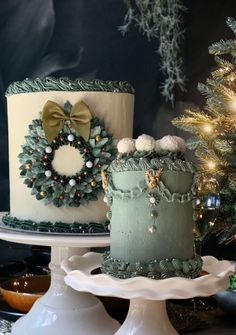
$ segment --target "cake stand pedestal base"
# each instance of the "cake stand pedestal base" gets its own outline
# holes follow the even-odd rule
[[[203,269],[209,274],[193,279],[178,277],[156,280],[144,277],[134,277],[127,279],[120,279],[104,274],[92,274],[93,270],[101,266],[101,254],[90,252],[82,256],[73,256],[69,259],[62,262],[62,267],[68,275],[65,278],[65,282],[76,290],[103,296],[112,296],[126,299],[130,299],[130,308],[126,320],[115,335],[176,335],[178,334],[171,324],[168,317],[166,309],[166,300],[171,299],[186,299],[198,296],[209,296],[228,287],[229,283],[229,277],[234,271],[234,265],[227,261],[219,261],[215,258],[211,256],[207,256],[203,257]]]
[[[12,329],[12,335],[59,335],[63,334],[74,335],[84,334],[89,335],[113,335],[121,325],[109,316],[100,300],[90,293],[79,292],[66,285],[64,279],[65,273],[61,268],[61,262],[73,255],[82,255],[92,247],[103,247],[109,245],[109,236],[67,236],[48,234],[26,233],[22,232],[20,233],[0,227],[0,238],[8,241],[36,245],[44,245],[51,246],[51,260],[50,264],[51,274],[51,284],[49,290],[39,299],[35,303],[31,309],[27,314],[16,321]]]
[[[125,321],[122,326],[115,334],[118,335],[141,335],[145,334],[152,335],[176,335],[178,334],[170,322],[167,314],[166,307],[166,301],[157,301],[134,298],[130,300],[130,305],[128,314]]]

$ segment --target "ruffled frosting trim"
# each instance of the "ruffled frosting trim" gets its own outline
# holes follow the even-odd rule
[[[85,234],[109,234],[108,224],[109,226],[109,221],[98,223],[90,222],[92,223],[81,223],[77,222],[69,223],[57,222],[53,223],[49,221],[43,221],[37,222],[30,220],[21,220],[8,214],[2,218],[4,225],[17,229],[29,231],[46,232],[58,233]]]
[[[101,271],[104,273],[120,278],[124,279],[133,277],[142,276],[154,279],[163,279],[173,277],[177,277],[194,278],[198,276],[202,268],[203,262],[200,256],[195,256],[194,258],[185,260],[172,258],[170,259],[154,259],[150,261],[140,262],[130,262],[122,260],[116,258],[111,256],[110,252],[106,252],[102,258]]]
[[[134,89],[128,82],[116,81],[105,81],[97,79],[89,81],[85,81],[81,79],[75,79],[73,80],[66,77],[57,78],[51,77],[41,78],[31,79],[27,78],[22,81],[13,82],[7,89],[5,95],[10,96],[15,94],[26,93],[38,92],[49,91],[97,91],[106,92],[123,93],[127,93],[134,94]]]

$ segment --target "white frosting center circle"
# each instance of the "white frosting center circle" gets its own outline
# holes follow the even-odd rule
[[[53,168],[58,174],[68,176],[72,176],[80,172],[85,162],[83,157],[79,150],[69,145],[63,145],[58,148],[54,153],[54,157],[52,161],[52,166]]]

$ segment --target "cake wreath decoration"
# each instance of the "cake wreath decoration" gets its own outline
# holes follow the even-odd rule
[[[35,196],[37,200],[43,200],[45,205],[51,204],[57,207],[78,207],[87,203],[92,200],[97,200],[97,195],[102,189],[102,185],[101,170],[105,171],[110,163],[114,158],[116,153],[115,142],[112,136],[105,129],[103,121],[96,117],[93,118],[88,106],[85,103],[81,102],[72,106],[68,100],[62,108],[54,102],[48,101],[44,107],[42,114],[42,119],[35,119],[29,126],[29,133],[25,138],[26,142],[22,147],[22,151],[18,156],[21,164],[20,169],[20,175],[24,178],[24,182],[31,190],[31,194]],[[63,174],[56,169],[54,162],[57,151],[62,147],[73,148],[80,157],[81,161],[80,169],[70,174]],[[53,126],[53,131],[47,132],[48,125]],[[62,161],[67,158],[62,156]],[[87,134],[89,130],[89,137]]]

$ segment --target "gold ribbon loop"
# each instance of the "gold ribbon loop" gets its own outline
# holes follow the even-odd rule
[[[56,103],[52,101],[48,100],[43,108],[42,115],[43,128],[45,133],[45,136],[49,144],[54,140],[63,127],[65,121],[70,120],[72,126],[81,137],[83,137],[86,142],[89,138],[90,132],[90,120],[92,119],[92,115],[88,106],[82,101],[79,102],[74,105],[73,106],[70,113],[65,113],[61,106]]]

